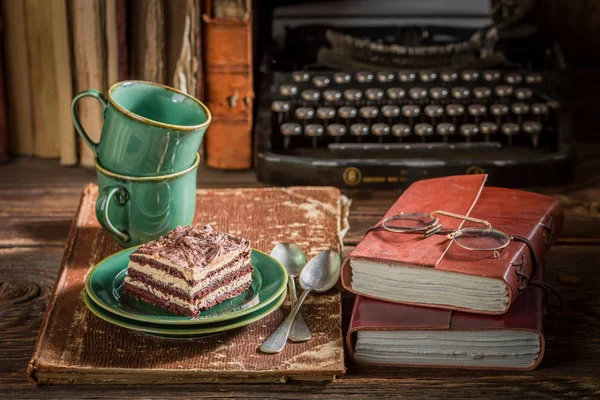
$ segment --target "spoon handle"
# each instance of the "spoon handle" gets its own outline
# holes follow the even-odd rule
[[[295,318],[290,331],[289,339],[294,342],[302,342],[311,339],[312,335],[309,329],[303,316],[301,311],[299,311]],[[290,296],[291,307],[293,307],[297,301],[296,288],[294,281],[294,277],[290,275],[288,277],[288,284],[289,288]]]
[[[294,320],[303,302],[311,291],[309,288],[302,293],[300,298],[296,303],[286,318],[274,332],[264,341],[260,347],[260,350],[266,353],[278,353],[282,351],[286,344]]]

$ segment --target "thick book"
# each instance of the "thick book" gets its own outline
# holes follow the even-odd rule
[[[289,302],[261,320],[241,328],[210,337],[193,340],[171,340],[150,336],[113,325],[95,316],[85,305],[82,297],[86,276],[91,267],[104,258],[121,249],[101,228],[96,220],[94,208],[98,190],[94,183],[85,188],[68,238],[62,263],[27,371],[28,378],[35,384],[179,384],[207,382],[274,382],[283,383],[289,380],[329,381],[345,373],[340,291],[336,289],[308,298],[303,307],[303,315],[314,336],[311,340],[301,343],[289,343],[280,354],[265,354],[258,351],[259,345],[281,324],[289,309]],[[337,188],[290,187],[286,188],[219,189],[198,190],[194,224],[200,227],[210,223],[214,228],[243,236],[251,241],[252,247],[268,253],[278,241],[294,241],[311,257],[326,249],[342,252],[342,239],[347,229],[348,204]]]
[[[455,311],[390,303],[360,296],[356,297],[346,340],[349,353],[355,363],[368,365],[509,370],[531,370],[537,367],[543,357],[545,346],[543,327],[545,300],[543,289],[539,286],[529,285],[505,315],[478,315]],[[540,268],[533,279],[542,283],[543,272]]]
[[[468,250],[458,245],[445,234],[435,234],[425,238],[423,233],[400,233],[377,229],[370,230],[344,261],[342,272],[342,285],[353,293],[385,301],[483,314],[504,314],[526,286],[534,272],[534,262],[541,263],[548,248],[560,236],[564,217],[559,202],[551,197],[526,191],[485,186],[486,174],[453,176],[419,181],[411,185],[401,196],[381,220],[378,225],[386,218],[401,213],[430,213],[439,210],[485,220],[495,229],[515,238],[523,238],[529,241],[531,248],[525,241],[513,240],[495,256],[493,251]],[[439,221],[444,230],[482,226],[455,218],[439,215]]]
[[[204,99],[212,115],[212,121],[205,134],[204,143],[206,165],[219,169],[247,169],[252,167],[252,133],[254,93],[253,88],[252,27],[253,14],[251,1],[212,0],[204,2],[204,9],[202,17],[203,32],[204,90]]]

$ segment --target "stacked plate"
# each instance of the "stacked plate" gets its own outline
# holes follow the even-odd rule
[[[266,254],[256,250],[252,251],[251,257],[254,268],[251,287],[247,291],[208,310],[204,311],[197,317],[180,316],[122,294],[123,281],[126,275],[129,256],[138,246],[117,253],[103,260],[90,270],[87,277],[84,296],[85,303],[92,313],[109,323],[151,335],[179,339],[205,337],[244,326],[261,319],[277,309],[284,301],[286,294],[287,275],[284,268],[275,260]]]

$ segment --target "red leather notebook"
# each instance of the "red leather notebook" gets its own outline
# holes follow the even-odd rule
[[[462,312],[389,303],[360,296],[356,297],[346,341],[350,355],[356,364],[373,365],[504,370],[508,369],[529,370],[535,369],[543,357],[545,346],[543,331],[544,303],[543,291],[539,286],[529,285],[507,313],[501,316],[472,314]],[[536,274],[535,281],[543,281],[541,268]]]
[[[342,271],[342,285],[353,293],[390,302],[456,310],[481,314],[504,314],[526,286],[533,272],[531,252],[526,243],[513,240],[494,257],[493,251],[475,251],[462,248],[442,234],[433,235],[427,238],[421,233],[397,233],[372,229],[344,260]],[[485,220],[495,229],[512,236],[519,236],[530,240],[537,263],[542,262],[547,249],[561,233],[563,221],[563,213],[558,201],[550,197],[526,191],[485,186],[487,174],[454,176],[418,181],[408,188],[380,221],[389,216],[401,213],[428,213],[441,210]],[[476,227],[476,224],[445,216],[438,216],[443,229],[456,229],[460,227]]]

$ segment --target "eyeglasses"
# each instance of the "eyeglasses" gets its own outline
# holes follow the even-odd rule
[[[499,251],[508,245],[514,238],[500,231],[493,229],[490,223],[487,221],[453,213],[439,210],[429,214],[421,213],[403,213],[387,217],[379,226],[387,231],[399,233],[409,233],[424,232],[424,237],[428,237],[434,234],[441,233],[446,233],[449,240],[453,240],[456,244],[468,250],[487,251],[493,251],[494,257],[499,257]],[[484,225],[486,227],[480,228],[465,228],[454,230],[449,230],[443,231],[437,215],[447,216]]]

